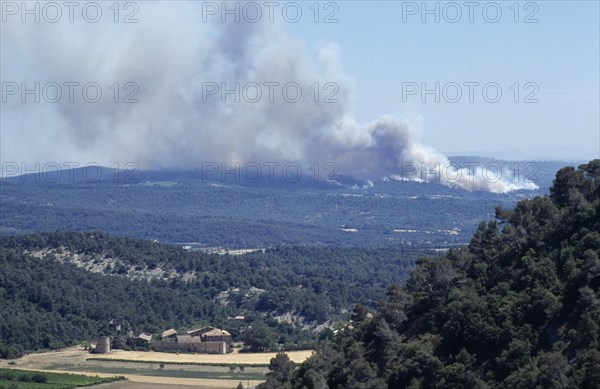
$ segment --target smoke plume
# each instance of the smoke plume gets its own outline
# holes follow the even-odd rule
[[[452,166],[442,154],[418,142],[417,136],[405,122],[393,116],[383,116],[369,123],[360,124],[353,119],[351,110],[354,91],[352,81],[341,69],[338,50],[334,45],[325,45],[315,54],[300,40],[286,33],[285,27],[274,23],[203,22],[200,7],[192,2],[140,2],[139,24],[114,23],[108,16],[95,24],[82,22],[36,23],[9,22],[4,24],[2,37],[4,81],[98,83],[102,88],[103,98],[95,103],[84,102],[77,93],[72,103],[65,96],[57,103],[23,104],[10,99],[4,106],[6,116],[3,153],[8,152],[7,140],[25,156],[32,137],[37,140],[40,155],[57,160],[76,158],[86,161],[132,161],[147,169],[194,169],[206,162],[233,163],[297,161],[305,166],[334,162],[339,168],[339,173],[365,179],[391,178],[414,180],[433,180],[467,189],[497,192],[536,188],[532,183],[509,183],[504,180],[485,179],[481,167],[470,169]],[[291,83],[300,87],[303,97],[293,103],[297,90],[293,88],[283,97],[282,87]],[[231,94],[223,96],[223,88],[234,89],[237,82],[240,86],[239,101]],[[119,83],[118,103],[114,101],[113,83]],[[122,102],[132,90],[137,103]],[[134,82],[140,90],[124,89],[126,82]],[[267,94],[272,83],[278,83],[271,100]],[[424,170],[438,169],[439,175],[423,174]],[[255,83],[261,87],[262,96],[257,99]]]

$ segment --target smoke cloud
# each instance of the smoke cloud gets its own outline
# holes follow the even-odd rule
[[[12,95],[4,105],[5,116],[2,152],[8,151],[7,141],[23,154],[32,138],[37,138],[39,155],[57,159],[79,158],[85,161],[132,161],[147,169],[193,169],[208,161],[231,164],[238,162],[297,161],[305,166],[332,162],[339,166],[339,173],[365,179],[438,180],[445,184],[466,189],[499,192],[537,188],[533,183],[510,183],[503,179],[490,179],[480,167],[469,169],[452,166],[444,155],[418,142],[416,133],[399,118],[385,115],[367,124],[357,123],[352,116],[353,82],[341,69],[338,49],[333,45],[323,45],[315,54],[300,40],[286,33],[286,28],[276,23],[203,22],[200,7],[192,2],[161,3],[145,2],[140,4],[139,24],[116,24],[108,17],[95,24],[82,22],[26,23],[10,20],[3,24],[2,44],[4,81],[35,83],[95,82],[102,87],[102,98],[94,104],[81,99],[76,88],[73,102],[67,101],[67,87],[62,88],[63,97],[56,103],[24,104]],[[438,169],[438,176],[421,173],[425,169]],[[118,82],[118,103],[111,87]],[[129,94],[138,103],[123,103]],[[296,100],[299,89],[303,96]]]

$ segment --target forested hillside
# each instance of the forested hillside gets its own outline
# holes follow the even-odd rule
[[[272,367],[274,371],[263,388],[461,388],[600,388],[600,160],[594,160],[577,168],[567,167],[558,171],[549,195],[521,202],[512,210],[497,209],[495,220],[480,225],[467,248],[451,251],[441,259],[421,260],[404,287],[391,286],[379,312],[372,319],[363,307],[356,307],[353,317],[354,322],[331,342],[320,344],[317,353],[292,374],[293,366],[280,357]]]
[[[55,348],[92,338],[108,331],[108,322],[113,319],[122,320],[136,333],[144,332],[156,333],[170,327],[192,326],[202,324],[219,326],[229,330],[236,340],[247,340],[245,329],[252,325],[262,338],[261,348],[268,349],[310,347],[320,334],[310,330],[321,324],[333,325],[337,320],[347,320],[352,305],[362,303],[374,307],[389,283],[401,283],[407,278],[417,256],[426,252],[385,249],[354,249],[282,247],[237,256],[210,254],[146,240],[115,237],[101,232],[87,233],[68,232],[27,235],[0,239],[0,356],[13,357],[27,350]],[[246,320],[242,323],[227,318],[244,315]]]
[[[90,231],[101,230],[115,235],[157,240],[173,243],[192,243],[199,247],[258,248],[286,245],[325,245],[351,247],[400,247],[408,244],[423,247],[444,247],[466,243],[480,221],[493,217],[493,208],[497,205],[512,207],[517,200],[546,192],[548,187],[542,187],[545,175],[541,169],[535,177],[541,188],[538,192],[520,191],[502,194],[471,192],[434,183],[395,181],[380,181],[373,184],[332,185],[318,186],[311,182],[279,182],[243,186],[243,182],[204,181],[199,174],[175,172],[137,172],[134,181],[113,181],[113,172],[104,172],[102,181],[68,180],[76,172],[62,171],[63,181],[52,181],[45,174],[0,179],[0,199],[2,206],[0,217],[0,236],[49,231]],[[506,164],[509,174],[511,164]]]

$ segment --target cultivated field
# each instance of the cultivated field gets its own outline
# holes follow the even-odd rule
[[[129,351],[113,350],[111,354],[95,355],[91,354],[85,359],[91,359],[98,358],[107,359],[126,360],[134,362],[142,361],[147,362],[188,363],[214,365],[268,365],[276,353],[233,353],[221,355],[222,354],[181,354],[167,353],[148,351]],[[301,363],[313,354],[311,350],[285,352],[293,362]]]
[[[12,361],[0,360],[0,367],[54,372],[59,373],[72,373],[102,377],[124,376],[130,381],[99,385],[107,389],[128,388],[132,389],[145,388],[155,388],[184,389],[195,387],[200,389],[233,388],[241,381],[245,387],[256,385],[264,381],[264,376],[269,370],[265,367],[276,353],[235,353],[223,355],[199,354],[182,354],[151,352],[131,352],[115,350],[110,354],[91,354],[81,348],[74,347],[59,351],[26,355],[22,358]],[[288,352],[291,359],[297,362],[302,362],[311,355],[311,351]]]

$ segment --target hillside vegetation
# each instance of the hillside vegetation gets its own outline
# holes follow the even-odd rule
[[[480,224],[467,248],[451,251],[442,259],[420,260],[404,287],[391,286],[378,314],[371,318],[361,306],[354,310],[353,323],[331,342],[321,343],[317,353],[293,373],[294,366],[282,356],[273,361],[268,381],[263,388],[551,388],[600,388],[600,160],[594,160],[577,168],[567,167],[558,171],[549,195],[521,202],[512,210],[496,209],[496,220]]]
[[[90,231],[101,230],[119,236],[157,239],[162,242],[195,244],[199,247],[258,248],[286,245],[329,245],[339,247],[402,247],[408,245],[424,247],[444,247],[466,243],[480,221],[493,217],[493,208],[498,205],[512,208],[517,200],[546,192],[549,186],[546,177],[556,173],[555,163],[535,162],[535,174],[523,170],[524,163],[503,163],[506,172],[503,178],[513,177],[520,182],[530,177],[540,185],[540,191],[521,191],[502,194],[471,192],[434,183],[382,181],[373,184],[353,182],[343,185],[318,185],[312,181],[261,183],[244,185],[243,181],[205,181],[198,172],[153,172],[135,171],[131,180],[118,181],[107,168],[99,181],[82,179],[81,170],[63,171],[58,182],[51,179],[55,175],[43,174],[3,178],[0,187],[2,210],[0,214],[0,236],[49,231]],[[476,166],[485,166],[484,160]]]
[[[281,247],[239,256],[209,254],[145,240],[115,237],[101,232],[87,233],[68,232],[27,235],[0,239],[0,357],[16,357],[25,351],[59,348],[110,333],[108,322],[113,319],[124,321],[136,335],[141,332],[158,333],[169,327],[179,328],[198,325],[215,325],[229,330],[237,341],[245,341],[250,350],[293,349],[310,347],[319,335],[316,330],[347,319],[353,304],[362,303],[375,307],[378,300],[383,297],[388,284],[404,282],[419,251],[406,252],[390,249],[374,249]],[[239,315],[244,315],[245,321],[227,319]]]

